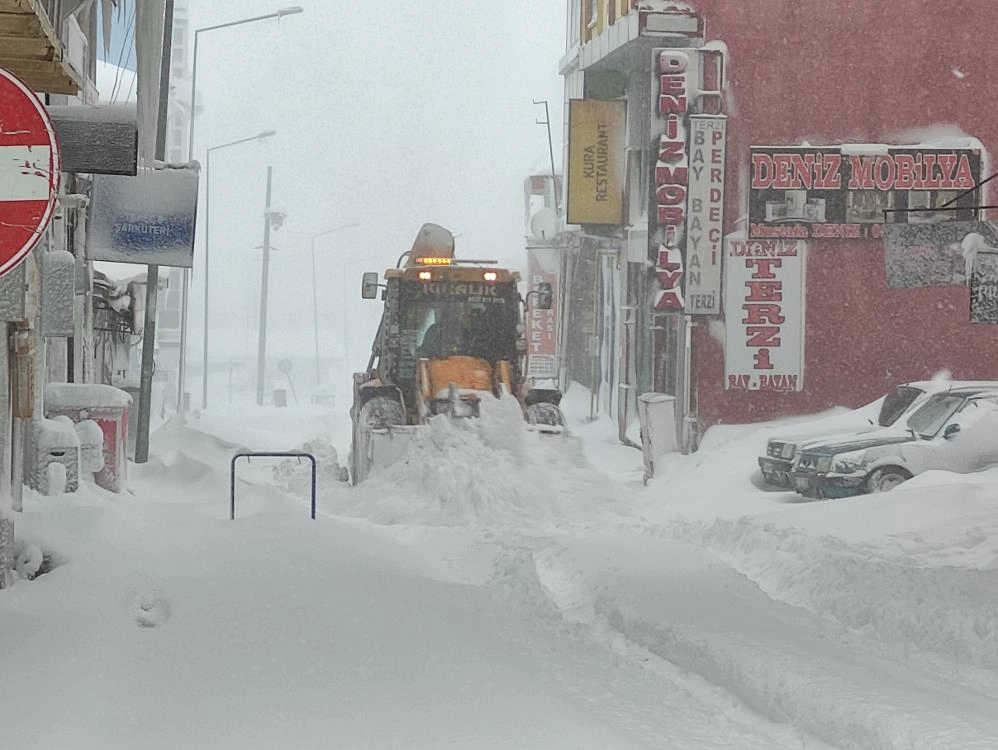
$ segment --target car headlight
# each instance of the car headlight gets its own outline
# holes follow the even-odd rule
[[[815,470],[819,473],[827,473],[831,469],[833,458],[832,456],[823,456],[818,458],[815,464]]]
[[[784,459],[793,459],[796,453],[796,445],[791,443],[787,443],[783,445],[781,452],[781,457]]]

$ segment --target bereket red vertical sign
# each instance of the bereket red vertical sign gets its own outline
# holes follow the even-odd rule
[[[528,306],[527,321],[527,362],[526,373],[528,378],[539,380],[558,378],[557,353],[557,301],[559,297],[558,285],[560,256],[556,248],[528,248],[528,290],[537,289],[540,283],[545,282],[551,284],[554,306],[549,310],[538,309],[532,305]]]

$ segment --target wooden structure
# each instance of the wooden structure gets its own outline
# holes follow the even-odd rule
[[[60,34],[63,0],[0,0],[0,67],[6,68],[24,81],[29,87],[38,92],[56,94],[77,95],[82,85],[80,75],[65,58]]]

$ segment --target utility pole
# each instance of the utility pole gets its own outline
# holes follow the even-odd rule
[[[154,372],[155,330],[159,275],[159,265],[149,265],[147,269],[145,318],[144,323],[135,458],[136,463],[148,462],[149,448],[152,381]],[[169,84],[174,8],[174,0],[165,0],[163,35],[159,89],[159,97],[155,151],[155,159],[165,161],[167,123],[168,119]]]
[[[258,353],[257,392],[257,404],[262,406],[264,395],[264,383],[266,372],[266,338],[268,283],[271,224],[272,172],[272,166],[267,166],[266,195],[266,205],[264,217],[264,234],[262,250],[261,291]]]

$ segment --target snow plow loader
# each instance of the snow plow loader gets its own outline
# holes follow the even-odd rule
[[[551,285],[543,284],[522,298],[518,288],[519,274],[484,260],[465,260],[455,257],[454,235],[440,225],[424,224],[409,252],[403,254],[396,267],[385,271],[383,284],[375,272],[363,274],[362,298],[376,299],[380,288],[384,307],[366,371],[353,375],[352,434],[350,473],[353,485],[366,479],[372,468],[388,465],[400,459],[413,435],[431,418],[442,414],[454,419],[480,418],[482,401],[510,395],[519,401],[527,427],[546,433],[561,433],[564,427],[560,390],[534,387],[524,376],[526,344],[523,321],[527,304],[536,309],[551,309]]]

